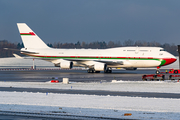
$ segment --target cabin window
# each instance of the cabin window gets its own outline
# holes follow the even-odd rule
[[[139,50],[142,52],[148,52],[148,50]]]
[[[164,49],[160,49],[160,51],[166,51]]]

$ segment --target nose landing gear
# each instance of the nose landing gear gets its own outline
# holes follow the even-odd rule
[[[156,74],[160,74],[160,70],[156,70]]]
[[[158,66],[156,70],[156,74],[160,74],[160,67]]]

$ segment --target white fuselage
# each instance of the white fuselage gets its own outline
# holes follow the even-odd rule
[[[57,59],[62,59],[66,60],[73,61],[75,67],[76,66],[82,66],[82,64],[91,65],[93,64],[93,61],[104,62],[109,66],[107,67],[117,68],[121,67],[123,68],[136,67],[134,68],[143,67],[141,68],[150,67],[155,67],[165,65],[163,64],[166,64],[161,62],[165,59],[176,59],[174,56],[167,52],[162,49],[164,48],[156,47],[117,47],[119,48],[101,49],[55,49],[51,48],[47,49],[31,49],[27,51],[39,52],[38,53],[40,54],[33,54],[29,56],[31,56],[40,57],[52,62],[56,62]],[[123,64],[118,64],[118,62],[123,62]]]

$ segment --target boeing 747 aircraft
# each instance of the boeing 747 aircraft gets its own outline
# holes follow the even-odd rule
[[[138,68],[146,68],[157,67],[157,71],[155,72],[159,73],[159,68],[166,65],[170,64],[176,61],[176,57],[171,54],[165,51],[164,50],[163,48],[159,47],[121,47],[105,49],[56,49],[48,47],[37,35],[37,34],[30,29],[25,23],[17,23],[18,28],[24,45],[24,46],[25,47],[20,50],[22,54],[23,54],[34,57],[54,63],[55,67],[68,68],[70,69],[75,66],[80,66],[88,68],[88,73],[100,73],[98,72],[103,71],[106,73],[110,73],[112,72],[112,68],[123,68],[127,70],[135,70]]]

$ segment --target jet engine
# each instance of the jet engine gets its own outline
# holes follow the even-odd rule
[[[107,65],[104,63],[98,63],[94,64],[94,70],[97,71],[103,71],[107,69]]]
[[[131,68],[124,68],[127,70],[137,70],[137,68],[129,67]]]
[[[73,66],[73,62],[69,61],[66,61],[64,60],[60,62],[60,67],[63,69],[71,69]]]
[[[56,68],[57,67],[61,67],[63,69],[71,69],[73,66],[73,62],[65,60],[60,59],[53,61],[53,62]]]

